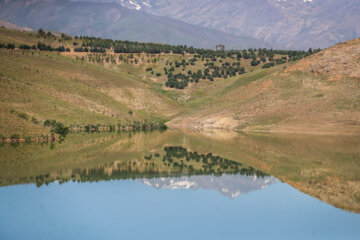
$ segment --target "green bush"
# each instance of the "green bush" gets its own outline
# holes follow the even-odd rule
[[[50,119],[52,120],[45,120],[44,123],[44,127],[51,127],[51,133],[55,133],[60,135],[60,136],[64,137],[70,132],[69,127],[65,127],[64,124],[61,123],[56,121],[57,120]]]
[[[16,140],[20,139],[20,135],[18,134],[12,134],[10,137],[11,140]]]
[[[266,63],[261,67],[264,68],[269,68],[275,66],[275,63],[273,62],[268,62],[270,63]]]
[[[59,134],[60,136],[65,137],[69,132],[69,128],[64,126],[62,123],[56,122],[58,123],[56,123],[52,126],[51,131],[53,133]]]

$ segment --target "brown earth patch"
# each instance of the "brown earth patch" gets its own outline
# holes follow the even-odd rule
[[[338,44],[334,46],[324,50],[314,55],[301,60],[296,64],[292,66],[285,70],[285,72],[299,71],[310,72],[316,74],[321,74],[329,76],[329,80],[340,80],[347,77],[352,78],[360,79],[360,39],[355,39],[350,41]]]

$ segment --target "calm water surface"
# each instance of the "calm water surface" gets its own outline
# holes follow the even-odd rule
[[[174,131],[162,133],[114,134],[80,134],[71,136],[53,149],[46,145],[25,145],[13,146],[5,145],[0,148],[0,239],[291,239],[360,239],[360,188],[359,171],[360,165],[359,140],[354,137],[340,137],[275,136],[263,135],[251,136],[235,133],[212,133],[190,134]]]

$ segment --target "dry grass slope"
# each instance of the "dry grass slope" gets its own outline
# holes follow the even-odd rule
[[[115,124],[119,122],[138,120],[167,119],[181,111],[181,106],[167,97],[154,90],[154,86],[148,83],[141,78],[134,67],[129,66],[114,68],[93,64],[85,63],[70,56],[54,52],[44,52],[14,49],[16,50],[0,49],[0,134],[6,136],[13,134],[30,135],[49,134],[49,129],[43,128],[41,122],[47,119],[55,119],[67,125],[100,124]],[[35,44],[37,40],[34,34],[1,29],[0,42],[9,42]],[[51,44],[51,39],[47,39],[47,44]],[[130,110],[134,114],[129,114]]]
[[[285,66],[278,66],[269,70],[258,70],[239,77],[227,86],[218,86],[216,91],[210,92],[207,96],[188,102],[189,106],[202,102],[201,107],[171,121],[170,125],[174,127],[189,128],[212,128],[237,129],[248,131],[293,132],[344,134],[360,134],[360,80],[359,76],[360,62],[360,42],[359,39],[342,43],[293,64],[289,63]]]
[[[55,119],[68,125],[85,124],[115,124],[119,122],[149,119],[169,120],[169,126],[192,129],[233,129],[247,131],[293,132],[351,134],[360,134],[360,39],[342,43],[299,61],[280,65],[267,69],[261,69],[260,65],[254,67],[250,66],[251,59],[241,59],[241,65],[247,70],[246,74],[225,79],[217,79],[213,82],[202,80],[198,84],[192,83],[184,90],[169,89],[163,86],[166,80],[163,68],[169,63],[194,58],[189,53],[184,56],[172,54],[135,54],[131,61],[137,59],[138,63],[120,62],[120,54],[108,52],[106,56],[115,59],[114,63],[92,61],[93,55],[87,53],[67,52],[62,53],[25,50],[0,49],[0,134],[7,136],[15,133],[25,135],[47,134],[48,130],[32,119],[43,121],[47,119]],[[42,38],[31,32],[23,32],[0,28],[0,43],[36,44],[39,40],[55,47],[62,45],[74,49],[73,41],[81,42],[75,39],[60,42],[54,38]],[[176,69],[175,73],[185,73],[189,70],[196,71],[204,68],[205,60],[200,58],[194,65]],[[237,59],[226,58],[232,65]],[[145,70],[150,67],[153,69],[153,74]],[[129,55],[121,55],[129,60]],[[154,75],[161,72],[161,76]]]

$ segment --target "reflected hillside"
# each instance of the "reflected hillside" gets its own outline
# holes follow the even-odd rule
[[[15,146],[5,144],[0,147],[0,182],[2,186],[17,184],[34,183],[39,186],[53,182],[64,183],[68,181],[76,181],[80,182],[122,179],[140,179],[149,185],[166,187],[181,186],[181,182],[188,181],[196,188],[228,189],[230,196],[261,188],[266,185],[265,181],[270,179],[270,175],[287,183],[303,192],[343,209],[360,212],[360,141],[357,137],[325,136],[275,135],[265,134],[248,135],[239,133],[214,131],[185,133],[180,131],[170,130],[165,132],[137,133],[97,133],[89,134],[85,133],[69,135],[64,142],[53,147],[45,144],[22,144]],[[256,176],[260,181],[252,186],[246,177],[251,180]],[[233,176],[232,181],[226,182],[226,176]],[[220,181],[216,181],[216,176],[221,176]],[[160,176],[166,180],[161,181]]]
[[[108,134],[104,133],[72,135],[69,140],[59,144],[54,149],[51,145],[43,144],[20,144],[16,146],[4,145],[0,149],[3,153],[1,159],[1,185],[35,183],[38,187],[55,181],[62,183],[69,181],[90,182],[109,180],[151,178],[175,176],[213,175],[220,176],[225,173],[246,176],[265,177],[265,173],[241,162],[221,157],[208,152],[202,154],[195,151],[189,151],[180,145],[186,135],[169,131],[165,133],[156,132],[146,133],[142,132],[129,134]],[[179,146],[173,146],[169,144],[179,144]]]

